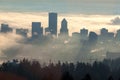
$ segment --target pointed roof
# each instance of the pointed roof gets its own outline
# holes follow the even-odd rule
[[[67,22],[67,20],[65,18],[61,21],[63,22]]]

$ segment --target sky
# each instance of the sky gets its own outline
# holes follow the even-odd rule
[[[120,9],[120,1],[118,0],[0,0],[0,11],[12,11],[27,12],[52,12],[50,11],[61,13],[73,13],[88,14],[113,14],[111,15],[116,14],[120,14],[119,7]]]

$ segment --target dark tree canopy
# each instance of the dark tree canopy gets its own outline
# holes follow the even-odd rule
[[[56,64],[52,63],[52,62],[46,65],[43,65],[41,64],[37,61],[29,61],[28,59],[24,59],[20,61],[16,60],[6,62],[0,65],[0,72],[0,77],[1,75],[5,76],[5,75],[6,72],[6,77],[8,73],[12,75],[13,74],[15,74],[17,76],[26,80],[26,79],[29,80],[120,80],[120,65],[117,63],[120,63],[120,59],[114,60],[110,61],[112,60],[105,60],[102,62],[94,62],[92,65],[87,63],[82,63],[78,62],[77,64],[65,62],[66,63],[61,63],[60,61],[57,63]],[[1,74],[2,73],[4,73],[4,75],[2,74]],[[17,77],[12,77],[15,78]],[[0,79],[1,80],[1,76]]]

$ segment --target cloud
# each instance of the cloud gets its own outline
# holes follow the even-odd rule
[[[110,24],[113,25],[120,25],[120,17],[114,17],[116,18],[112,19]]]
[[[0,59],[8,58],[6,59],[10,58],[9,59],[14,57],[16,54],[17,51],[18,53],[18,49],[19,49],[21,44],[20,43],[21,39],[22,40],[24,39],[19,35],[17,35],[13,33],[0,33]]]

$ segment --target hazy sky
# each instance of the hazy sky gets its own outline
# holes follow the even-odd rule
[[[49,12],[54,11],[52,12],[67,13],[74,13],[89,14],[120,14],[120,0],[0,0],[0,11],[12,11],[33,12],[39,11],[40,12]]]

